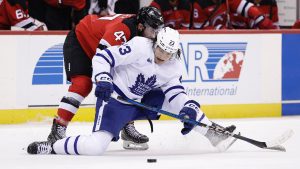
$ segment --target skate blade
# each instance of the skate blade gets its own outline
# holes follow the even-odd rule
[[[149,147],[147,143],[140,143],[140,144],[132,142],[133,141],[123,141],[123,148],[129,150],[147,150]]]

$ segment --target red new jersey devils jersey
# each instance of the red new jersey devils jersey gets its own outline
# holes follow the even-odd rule
[[[117,14],[112,16],[100,17],[100,18],[96,15],[88,15],[80,21],[80,22],[76,27],[75,32],[80,44],[84,50],[88,57],[92,59],[96,52],[96,48],[100,45],[106,46],[107,47],[121,44],[127,41],[137,34],[136,31],[136,21],[134,15]]]
[[[15,26],[27,29],[30,28],[31,24],[33,21],[33,19],[29,17],[28,12],[29,11],[20,5],[21,4],[15,3],[9,3],[8,0],[0,0],[0,30],[8,30],[12,27],[10,26]]]
[[[255,7],[266,17],[270,19],[273,23],[274,26],[279,27],[278,10],[277,4],[276,1],[272,0],[262,0],[257,3],[257,1],[251,0],[246,0],[249,2],[254,3]],[[254,22],[253,19],[246,18],[239,14],[236,13],[231,15],[231,21],[235,28],[250,28],[251,22]]]
[[[206,0],[208,1],[196,1],[194,4],[194,18],[193,27],[197,29],[213,29],[218,25],[226,25],[227,19],[227,8],[226,3],[224,3],[216,4],[211,0]]]
[[[188,0],[179,0],[175,3],[178,3],[174,6],[171,5],[168,0],[155,0],[149,5],[158,8],[161,12],[163,16],[165,22],[165,26],[167,26],[171,27],[175,29],[187,29],[189,28],[190,20],[190,8]]]
[[[278,10],[277,3],[271,0],[262,0],[260,5],[256,5],[256,6],[264,15],[270,19],[271,19],[274,24],[277,24],[279,20],[278,17]],[[274,2],[274,4],[270,3],[273,2]]]
[[[208,0],[204,1],[199,0],[194,3],[194,28],[198,29],[201,28],[212,28],[214,29],[218,27],[229,28],[231,27],[230,16],[230,14],[234,14],[235,13],[239,14],[243,17],[246,18],[250,18],[254,19],[263,14],[262,13],[262,12],[257,9],[253,4],[248,2],[245,0],[219,0],[220,3],[216,3],[212,0]]]

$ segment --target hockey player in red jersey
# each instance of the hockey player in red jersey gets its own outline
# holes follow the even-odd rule
[[[108,47],[121,44],[136,36],[142,36],[155,39],[157,30],[162,29],[163,23],[163,19],[159,10],[153,7],[144,7],[139,10],[138,16],[132,15],[119,14],[100,18],[96,15],[88,15],[82,19],[75,29],[70,31],[67,36],[63,48],[65,68],[68,80],[71,82],[68,91],[61,101],[57,113],[57,117],[54,118],[51,132],[48,137],[48,141],[54,142],[65,137],[66,130],[68,123],[72,120],[84,98],[88,96],[92,89],[92,63],[91,61],[95,54],[97,49],[102,50]],[[147,149],[148,137],[135,130],[133,123],[129,123],[124,128],[122,139],[126,141],[131,141],[132,143],[141,144],[140,149]],[[124,148],[129,146],[124,144]]]
[[[253,2],[256,7],[263,13],[265,17],[269,18],[278,29],[279,27],[279,25],[278,8],[276,0],[248,0],[249,2]]]
[[[171,27],[175,29],[187,29],[189,28],[190,20],[190,10],[189,1],[187,0],[155,0],[151,2],[150,6],[153,6],[161,10],[165,22],[165,26],[167,26]]]
[[[256,7],[252,3],[245,0],[208,0],[204,1],[198,0],[194,2],[194,23],[193,27],[196,29],[232,29],[233,27],[230,20],[230,14],[237,13],[246,18],[249,18],[254,20],[253,24],[253,28],[266,29],[270,29],[275,28],[271,20],[263,15],[263,13]]]
[[[34,31],[37,30],[47,30],[47,28],[45,24],[29,16],[28,11],[27,5],[27,1],[25,0],[1,0],[0,3],[0,30],[10,30],[12,26],[13,27],[16,27],[22,30]]]
[[[278,9],[276,0],[246,0],[249,2],[253,3],[255,6],[257,8],[263,13],[264,17],[269,18],[273,23],[274,28],[279,28]],[[246,18],[241,15],[237,13],[236,13],[229,15],[232,17],[230,18],[232,26],[236,29],[249,29],[253,28],[255,21],[255,20],[248,18]]]

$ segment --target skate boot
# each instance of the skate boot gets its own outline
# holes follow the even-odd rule
[[[123,141],[123,147],[124,149],[139,150],[146,150],[149,148],[147,143],[149,140],[149,138],[147,136],[140,133],[135,129],[134,123],[129,123],[125,125],[125,126],[122,130],[121,134],[121,138]]]
[[[205,135],[209,140],[211,144],[215,147],[221,152],[223,152],[227,150],[237,139],[233,137],[231,137],[225,134],[209,129]],[[232,125],[225,128],[213,122],[212,125],[212,126],[216,128],[216,130],[224,130],[229,132],[232,133],[235,131],[236,127],[235,125]],[[240,132],[238,132],[237,135],[240,135]]]
[[[49,142],[54,143],[58,140],[59,140],[66,137],[66,128],[68,127],[58,124],[54,118],[53,122],[53,124],[51,130],[51,131],[47,139]]]
[[[29,154],[55,154],[55,153],[52,146],[54,145],[52,143],[48,141],[43,141],[45,142],[34,142],[30,144],[27,148],[28,155]]]

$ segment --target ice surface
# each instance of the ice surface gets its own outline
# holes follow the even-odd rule
[[[28,155],[25,150],[28,144],[34,141],[41,140],[45,140],[50,131],[51,121],[40,123],[31,123],[16,125],[0,125],[0,134],[1,138],[0,151],[0,169],[7,169],[90,169],[146,169],[150,168],[157,169],[165,169],[169,168],[174,169],[300,169],[300,117],[294,116],[294,117],[246,119],[222,119],[214,120],[219,124],[224,125],[235,124],[242,135],[254,139],[261,141],[268,141],[273,139],[280,135],[287,129],[294,129],[294,136],[282,145],[287,149],[287,152],[280,152],[269,150],[261,149],[243,141],[238,141],[226,152],[222,153],[218,153],[216,149],[212,147],[206,138],[195,132],[193,132],[186,136],[181,136],[180,131],[182,124],[177,121],[154,121],[154,133],[151,134],[149,124],[145,121],[140,121],[135,123],[138,130],[150,137],[149,149],[145,151],[131,151],[123,149],[121,141],[115,143],[111,143],[106,153],[102,156],[79,156],[57,155]],[[90,134],[93,123],[71,123],[68,128],[67,135]],[[147,163],[147,158],[153,158],[157,159],[157,163]]]

